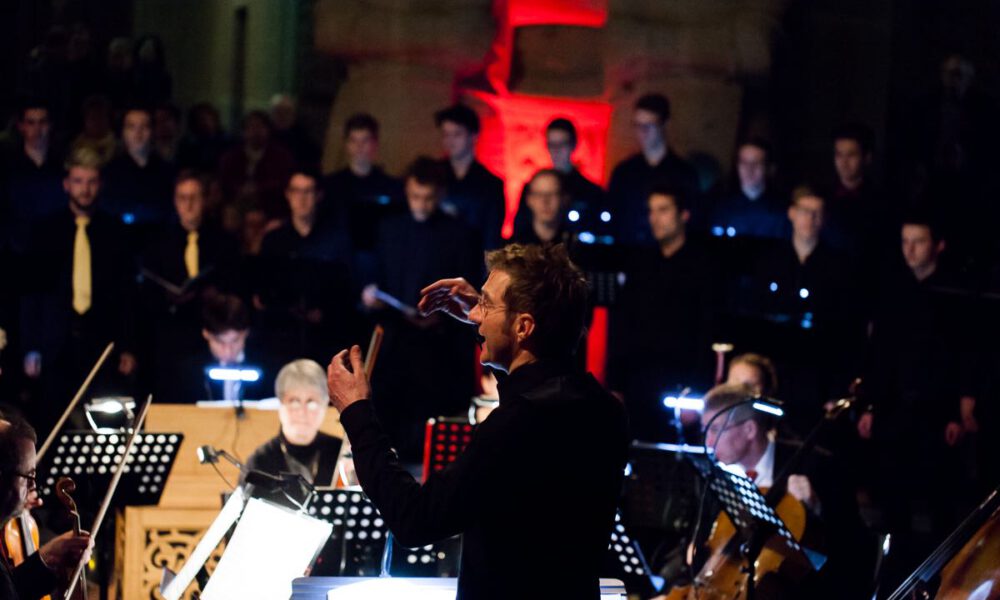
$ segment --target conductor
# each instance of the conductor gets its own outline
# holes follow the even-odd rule
[[[583,334],[588,291],[583,274],[570,262],[564,246],[512,245],[487,253],[488,277],[479,294],[465,279],[444,279],[425,287],[418,309],[427,314],[440,311],[477,328],[482,348],[480,361],[501,373],[499,407],[481,424],[463,454],[447,468],[420,485],[399,464],[374,414],[358,345],[335,355],[328,368],[329,394],[353,445],[355,468],[364,491],[373,500],[399,543],[416,547],[462,533],[463,543],[457,598],[464,600],[523,598],[599,598],[599,571],[607,550],[626,459],[627,437],[624,409],[591,375],[577,371],[571,357]]]

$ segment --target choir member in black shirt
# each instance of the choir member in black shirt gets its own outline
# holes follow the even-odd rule
[[[98,208],[98,196],[101,186],[99,159],[90,149],[79,149],[69,159],[63,184],[68,203],[64,210],[35,224],[30,238],[26,274],[27,292],[20,298],[26,374],[32,378],[41,376],[43,399],[31,408],[32,422],[42,431],[54,423],[78,382],[82,381],[107,342],[116,341],[118,353],[110,363],[118,368],[107,368],[94,386],[99,391],[114,374],[132,378],[137,367],[133,347],[132,299],[132,265],[123,243],[122,227],[116,219]]]
[[[349,237],[341,224],[321,216],[319,206],[323,200],[315,172],[297,169],[290,178],[285,190],[290,216],[287,222],[265,236],[257,262],[259,277],[254,298],[255,307],[261,312],[263,335],[276,354],[327,357],[337,348],[354,340],[353,326],[358,321],[352,317],[357,297],[357,289],[352,277],[352,256]]]
[[[147,225],[158,225],[168,222],[171,212],[171,196],[175,170],[152,150],[152,114],[145,108],[129,108],[122,117],[121,135],[123,144],[122,151],[106,167],[104,172],[106,209],[128,224]]]
[[[441,110],[435,114],[435,121],[441,135],[442,143],[448,158],[444,161],[448,176],[446,193],[441,203],[441,210],[459,218],[470,226],[478,235],[483,249],[498,248],[502,243],[501,234],[505,213],[504,182],[488,170],[475,158],[475,147],[480,130],[480,120],[475,111],[465,105],[457,104]]]
[[[379,142],[379,124],[370,114],[359,113],[350,117],[344,124],[344,143],[348,166],[325,177],[323,183],[325,201],[321,206],[321,213],[324,218],[336,219],[345,223],[351,237],[351,241],[357,255],[359,269],[367,276],[373,276],[374,262],[374,253],[379,225],[387,217],[405,212],[401,181],[387,174],[376,162]]]
[[[679,188],[654,187],[647,200],[649,229],[658,246],[638,248],[629,259],[625,272],[626,280],[617,304],[612,310],[609,337],[608,387],[622,396],[629,412],[632,434],[635,438],[657,441],[670,435],[670,415],[662,404],[663,397],[684,387],[704,390],[711,382],[713,313],[717,298],[715,265],[702,250],[687,239],[686,228],[690,217],[684,194]]]
[[[63,172],[62,157],[52,144],[52,125],[49,110],[43,101],[27,98],[20,101],[16,123],[17,135],[9,148],[3,148],[0,167],[0,245],[7,244],[15,254],[23,254],[28,243],[27,237],[34,222],[54,214],[64,207],[65,199],[62,187]]]
[[[312,138],[306,128],[298,119],[298,108],[295,98],[287,94],[277,94],[271,98],[270,107],[270,115],[274,127],[273,134],[275,141],[283,145],[292,155],[296,164],[301,168],[312,170],[318,168],[321,156],[319,145]]]
[[[405,190],[409,207],[408,213],[386,219],[380,228],[378,247],[379,276],[375,284],[367,285],[362,294],[363,303],[385,327],[385,335],[374,377],[375,405],[380,418],[404,459],[417,460],[420,454],[426,418],[459,413],[468,406],[474,386],[473,338],[458,324],[439,315],[422,316],[389,308],[377,297],[376,292],[385,292],[412,309],[420,298],[420,290],[426,283],[456,272],[467,278],[479,277],[482,270],[481,255],[472,233],[465,223],[438,209],[446,180],[441,163],[419,157],[410,168],[405,180]]]
[[[295,165],[291,153],[271,137],[273,129],[269,116],[262,111],[251,111],[244,118],[242,124],[242,143],[230,149],[221,156],[218,167],[219,177],[225,201],[242,206],[249,204],[251,208],[260,209],[271,219],[284,217],[287,213],[283,195],[284,187]]]
[[[319,431],[327,411],[329,400],[324,369],[311,359],[298,359],[287,364],[279,371],[275,381],[275,393],[280,402],[278,413],[280,428],[277,435],[257,448],[244,464],[244,470],[241,474],[241,482],[245,481],[247,471],[257,470],[276,476],[286,472],[301,475],[306,481],[316,486],[331,486],[334,482],[336,462],[340,451],[341,439]],[[279,491],[262,490],[257,494],[279,504],[289,505],[289,499]],[[296,502],[305,500],[305,490],[300,494],[294,494]]]
[[[736,155],[738,188],[722,199],[715,207],[709,224],[711,233],[716,236],[761,238],[766,239],[784,239],[788,229],[785,214],[785,203],[770,181],[773,169],[770,144],[761,138],[751,138],[738,146]]]
[[[94,543],[87,532],[77,535],[70,531],[48,541],[16,568],[10,565],[5,553],[0,554],[0,598],[7,600],[37,600],[55,593],[57,584],[71,577],[77,566],[83,560],[88,560]],[[38,441],[34,428],[22,420],[8,416],[0,420],[0,529],[27,509],[30,498],[35,495],[36,477],[35,445]]]
[[[791,206],[786,211],[792,230],[791,239],[765,251],[756,261],[752,270],[751,289],[741,294],[752,306],[751,312],[769,322],[769,345],[780,339],[773,350],[784,375],[782,399],[796,406],[791,419],[796,429],[806,431],[821,414],[820,406],[828,399],[845,395],[848,383],[859,373],[861,360],[852,359],[864,342],[864,331],[856,280],[847,258],[822,240],[825,199],[806,185],[793,190]]]
[[[144,355],[150,357],[155,385],[158,390],[174,375],[173,362],[198,350],[200,343],[202,296],[207,290],[230,290],[236,285],[238,262],[238,244],[230,235],[208,219],[206,213],[206,179],[192,171],[183,171],[178,175],[174,188],[174,206],[176,221],[164,226],[152,235],[141,257],[141,296],[144,312],[139,328],[145,347]]]
[[[874,409],[860,417],[857,428],[862,438],[871,439],[877,462],[880,501],[887,530],[893,534],[893,547],[902,549],[894,559],[890,553],[890,579],[904,577],[965,514],[961,511],[963,502],[975,502],[979,498],[969,498],[969,487],[956,449],[965,434],[978,430],[975,390],[970,370],[974,364],[973,310],[967,296],[956,290],[960,282],[941,260],[946,245],[936,224],[921,215],[910,215],[901,226],[901,246],[906,268],[883,278],[884,288],[871,328],[870,362],[866,379],[866,395]],[[920,512],[930,522],[930,535],[918,536],[911,519]]]
[[[327,369],[330,395],[352,444],[355,467],[364,492],[373,500],[397,540],[407,546],[419,546],[462,533],[463,543],[457,596],[460,600],[569,598],[598,600],[598,577],[605,559],[626,460],[626,420],[620,403],[603,389],[592,376],[576,370],[572,355],[582,336],[587,310],[588,289],[584,275],[570,262],[564,247],[511,244],[486,256],[490,274],[480,293],[463,278],[442,279],[425,288],[419,307],[424,313],[442,312],[477,327],[482,340],[481,362],[503,373],[499,386],[500,404],[478,428],[468,446],[455,462],[420,485],[398,463],[371,404],[380,398],[365,378],[360,347],[355,346],[336,355]],[[430,349],[416,346],[408,350],[413,357]]]
[[[541,244],[566,242],[567,230],[567,211],[569,204],[569,199],[563,188],[563,180],[555,170],[547,169],[537,172],[525,187],[525,205],[520,209],[528,214],[515,230],[512,241],[524,244]]]
[[[552,164],[552,170],[559,174],[562,180],[561,185],[568,202],[568,225],[575,230],[601,231],[606,228],[600,219],[600,213],[605,207],[605,192],[600,186],[586,178],[572,162],[572,156],[577,146],[577,132],[572,122],[563,118],[556,118],[548,124],[545,131],[546,145]],[[527,205],[528,182],[522,191],[518,212],[515,218],[515,233],[527,227],[531,212],[522,209]]]
[[[837,129],[832,136],[832,144],[835,181],[827,194],[828,204],[826,208],[827,222],[823,238],[833,247],[863,260],[863,265],[880,266],[887,255],[894,255],[894,245],[890,242],[895,238],[894,223],[885,194],[874,182],[870,173],[874,149],[874,135],[868,127],[858,124],[847,124]]]
[[[617,242],[627,244],[642,244],[651,242],[650,231],[646,220],[648,191],[655,184],[665,184],[677,188],[688,197],[693,209],[701,209],[693,205],[698,197],[699,188],[697,172],[691,165],[679,157],[673,149],[669,148],[667,138],[667,123],[671,115],[670,104],[665,95],[651,94],[639,98],[634,107],[632,125],[641,151],[624,160],[616,166],[611,175],[608,192],[608,204],[612,217],[611,222]],[[705,217],[694,214],[696,219]]]

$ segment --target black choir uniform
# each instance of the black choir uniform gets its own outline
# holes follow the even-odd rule
[[[574,221],[566,221],[567,228],[576,231],[602,232],[609,227],[600,220],[600,212],[607,208],[604,190],[600,186],[586,178],[575,166],[569,173],[560,173],[562,189],[569,199],[567,211],[575,211],[578,218]],[[520,197],[518,210],[514,220],[515,237],[518,231],[530,226],[531,216],[531,211],[526,201],[529,183],[525,183]]]
[[[838,182],[830,187],[824,207],[823,239],[832,247],[862,261],[862,265],[874,269],[883,268],[886,257],[893,256],[898,250],[899,235],[898,221],[892,213],[891,208],[883,190],[867,179],[855,190],[847,190]]]
[[[467,448],[456,461],[421,485],[401,466],[376,415],[372,401],[360,400],[344,410],[341,419],[352,445],[355,467],[363,489],[376,505],[396,539],[405,546],[421,546],[462,533],[463,543],[457,596],[459,600],[570,598],[596,600],[599,596],[598,579],[606,554],[626,461],[627,441],[625,415],[620,404],[591,377],[559,361],[544,360],[519,367],[499,382],[500,406],[479,426]]]
[[[747,237],[761,239],[786,239],[791,231],[787,215],[788,202],[766,187],[762,194],[756,198],[751,198],[741,189],[722,198],[713,208],[712,215],[709,221],[709,232],[716,237]]]
[[[214,223],[205,222],[197,229],[198,273],[194,279],[189,277],[185,261],[185,254],[188,243],[188,233],[178,222],[163,226],[152,235],[141,256],[140,295],[143,311],[138,330],[146,363],[151,367],[147,373],[152,379],[154,390],[167,389],[174,385],[169,381],[174,375],[174,362],[203,348],[205,342],[201,335],[202,295],[209,290],[232,291],[238,286],[239,253],[237,241]]]
[[[699,184],[697,172],[692,165],[679,157],[671,148],[657,165],[650,165],[642,153],[637,153],[619,163],[612,172],[607,195],[608,207],[612,216],[611,225],[618,243],[637,245],[652,242],[648,221],[648,192],[652,186],[661,183],[678,187],[687,194],[688,205],[692,210],[691,232],[699,220],[704,218],[698,205]]]
[[[356,341],[359,333],[356,306],[358,287],[354,280],[350,239],[347,231],[319,217],[307,236],[302,236],[290,222],[267,234],[262,243],[260,255],[256,258],[258,280],[255,292],[265,307],[260,314],[259,332],[267,341],[273,353],[288,356],[306,356],[323,363],[338,350]]]
[[[91,389],[94,394],[106,391],[105,386],[120,383],[111,381],[117,372],[114,365],[115,356],[122,351],[134,351],[133,303],[134,299],[134,269],[123,241],[122,227],[114,217],[100,210],[94,212],[86,229],[91,251],[91,305],[85,313],[78,315],[73,306],[73,267],[76,232],[75,217],[68,207],[58,214],[38,222],[32,232],[28,254],[27,289],[21,301],[21,331],[24,350],[41,352],[42,361],[42,402],[29,410],[28,417],[41,435],[53,425],[77,385],[81,383],[109,341],[116,341],[116,351]],[[118,394],[132,390],[116,388]]]
[[[42,165],[36,165],[23,150],[23,146],[19,144],[0,157],[0,233],[0,246],[7,245],[19,256],[26,251],[30,241],[28,237],[35,222],[58,213],[65,207],[66,199],[62,184],[64,174],[62,154],[51,146]]]
[[[385,172],[381,167],[376,164],[366,176],[359,176],[346,167],[323,178],[324,199],[319,208],[322,218],[340,223],[347,229],[355,254],[356,266],[363,279],[373,278],[375,271],[375,251],[379,225],[385,218],[405,212],[406,208],[403,183]]]
[[[372,384],[375,391],[375,407],[392,440],[406,459],[419,459],[423,436],[423,426],[427,418],[453,415],[467,408],[474,389],[473,333],[452,319],[436,315],[415,322],[394,309],[386,308],[375,316],[386,330]],[[422,287],[445,277],[461,276],[470,281],[481,281],[482,261],[474,235],[464,223],[438,210],[424,222],[416,222],[409,213],[390,218],[383,223],[379,235],[379,270],[378,287],[410,307],[417,305]]]
[[[135,225],[144,230],[148,231],[150,227],[168,222],[173,212],[172,196],[174,188],[175,169],[154,152],[150,153],[147,164],[143,167],[138,165],[127,152],[120,152],[102,171],[102,195],[105,209],[122,219],[126,223]]]
[[[439,210],[457,217],[467,224],[477,235],[482,248],[488,250],[497,248],[503,245],[501,232],[505,216],[505,206],[504,183],[477,160],[473,161],[464,177],[460,180],[456,176],[450,162],[446,159],[442,162],[448,176],[446,192]]]
[[[689,387],[696,391],[707,390],[712,381],[713,357],[711,346],[715,326],[713,312],[718,299],[716,265],[702,249],[689,240],[671,258],[664,258],[657,247],[637,249],[629,258],[625,273],[626,280],[617,303],[612,309],[609,331],[609,354],[607,381],[609,388],[624,393],[633,438],[654,441],[671,440],[671,414],[661,403],[665,395]]]
[[[755,336],[756,350],[773,358],[780,374],[780,397],[795,407],[789,412],[795,429],[806,432],[822,415],[822,404],[829,399],[846,396],[849,383],[860,373],[863,361],[857,349],[865,345],[864,321],[856,274],[848,257],[821,241],[802,264],[790,240],[768,249],[755,261],[748,288],[735,296],[740,313],[757,320],[759,327]]]

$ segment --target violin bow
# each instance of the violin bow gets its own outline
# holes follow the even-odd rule
[[[136,415],[132,424],[132,430],[123,454],[112,478],[111,482],[95,518],[90,531],[91,538],[96,540],[97,534],[102,524],[128,461],[130,454],[153,399],[150,393],[142,408]],[[63,600],[70,600],[85,566],[85,562],[81,559],[74,574],[69,587]]]
[[[114,348],[114,342],[110,342],[102,353],[60,418],[50,432],[45,441],[36,453],[36,463],[40,463],[43,457],[55,439],[64,424],[81,399],[83,395],[89,387],[93,379]]]

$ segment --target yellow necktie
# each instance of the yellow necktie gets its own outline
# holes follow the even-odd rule
[[[198,234],[195,230],[187,233],[187,243],[184,254],[184,260],[187,272],[189,278],[193,278],[197,276],[199,271],[199,254],[197,240],[198,242]]]
[[[72,282],[73,292],[72,304],[75,311],[82,315],[90,309],[92,300],[91,248],[86,228],[89,223],[89,217],[79,215],[76,219],[76,231],[74,244]]]

